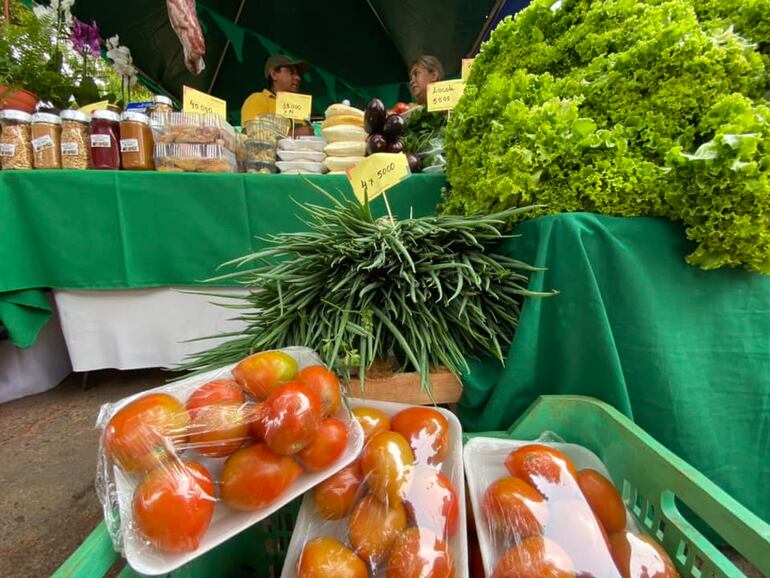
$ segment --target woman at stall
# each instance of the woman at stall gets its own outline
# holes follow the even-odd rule
[[[419,55],[413,62],[410,68],[410,78],[409,85],[411,94],[415,100],[416,104],[425,106],[427,101],[427,88],[428,84],[443,80],[444,76],[444,69],[440,61],[435,57],[431,55]]]

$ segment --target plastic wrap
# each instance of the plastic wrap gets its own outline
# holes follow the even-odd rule
[[[366,442],[361,457],[323,482],[305,495],[292,536],[281,578],[381,577],[398,578],[463,578],[468,576],[468,564],[462,455],[461,427],[456,417],[446,410],[391,403],[350,399],[350,405],[363,430]]]
[[[151,115],[151,123],[156,144],[172,144],[177,143],[186,144],[219,145],[232,152],[236,152],[237,144],[236,134],[232,126],[218,115],[186,112],[156,112]]]
[[[464,448],[464,459],[479,545],[486,575],[491,578],[547,577],[618,578],[674,578],[677,573],[668,555],[651,537],[641,534],[602,462],[590,451],[578,445],[553,442],[551,438],[533,442],[505,440],[479,437],[469,441]]]
[[[324,138],[312,136],[303,136],[295,139],[291,138],[284,138],[278,141],[278,149],[288,151],[305,151],[324,152],[326,142]]]
[[[243,128],[243,132],[250,138],[264,141],[277,142],[278,140],[287,136],[291,130],[291,121],[288,119],[275,114],[263,114],[258,116],[253,120],[246,122]]]
[[[237,171],[236,157],[231,151],[224,147],[219,145],[191,144],[155,144],[154,159],[156,170],[170,172],[228,173]]]
[[[269,515],[353,461],[363,446],[363,430],[341,404],[339,383],[333,373],[320,366],[318,357],[306,347],[253,354],[238,364],[144,392],[101,408],[96,425],[101,428],[96,487],[113,543],[137,572],[150,576],[168,573]]]

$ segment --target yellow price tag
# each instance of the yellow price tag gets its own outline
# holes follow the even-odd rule
[[[109,105],[109,101],[106,100],[84,106],[79,109],[82,112],[90,115],[96,110],[106,109]]]
[[[476,58],[464,58],[461,62],[461,80],[466,81],[470,74],[471,69]]]
[[[399,153],[377,153],[367,157],[362,161],[347,170],[348,177],[351,183],[356,198],[363,204],[365,199],[372,200],[411,175],[406,155]]]
[[[276,114],[288,118],[298,120],[306,120],[311,118],[312,96],[308,95],[286,92],[278,92],[276,99]]]
[[[463,80],[450,80],[428,84],[427,106],[429,111],[444,111],[453,109],[459,101],[464,91],[465,83]]]
[[[187,112],[209,114],[214,114],[226,119],[226,101],[212,96],[184,85],[183,90],[183,112]]]

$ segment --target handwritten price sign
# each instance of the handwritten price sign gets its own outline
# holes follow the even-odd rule
[[[458,103],[463,93],[465,85],[464,81],[460,80],[452,80],[428,84],[428,90],[427,103],[429,112],[452,110]]]
[[[356,198],[363,204],[366,197],[370,201],[382,194],[382,193],[410,176],[411,172],[405,155],[400,153],[377,153],[366,158],[347,171],[348,177],[351,183]]]
[[[183,86],[183,112],[188,112],[208,114],[216,114],[226,119],[226,103],[225,101],[186,86]]]
[[[309,95],[285,92],[278,92],[276,99],[276,114],[288,118],[296,120],[306,120],[310,118],[312,105],[312,96]]]

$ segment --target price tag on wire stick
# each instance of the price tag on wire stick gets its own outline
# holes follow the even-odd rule
[[[475,60],[474,58],[464,58],[461,62],[461,77],[462,81],[466,81],[468,78],[472,67]]]
[[[306,120],[310,118],[312,107],[312,96],[310,95],[286,92],[278,92],[276,98],[276,114],[288,118],[296,120]]]
[[[464,91],[465,82],[461,80],[451,80],[428,84],[428,90],[427,101],[428,111],[443,111],[452,110],[458,103]]]
[[[356,198],[363,204],[365,199],[372,200],[411,175],[406,155],[399,153],[377,153],[367,157],[362,161],[347,170],[348,177],[351,183]]]
[[[183,112],[188,112],[210,114],[215,114],[226,119],[226,101],[188,87],[189,86],[183,86]]]

